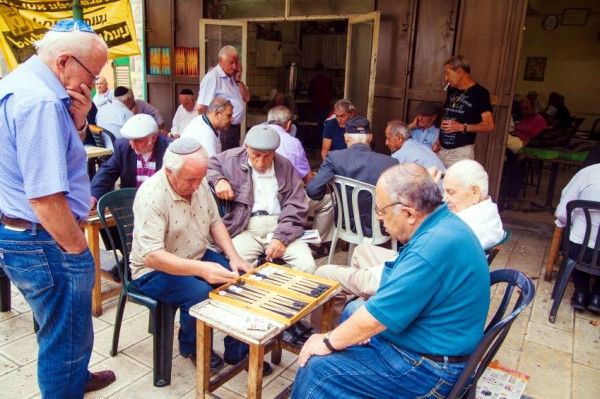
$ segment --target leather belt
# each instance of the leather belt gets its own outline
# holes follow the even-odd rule
[[[470,357],[469,355],[461,356],[445,356],[429,355],[421,354],[420,356],[424,357],[438,363],[464,363],[468,361]]]
[[[32,229],[34,224],[36,225],[36,230],[45,230],[43,226],[38,223],[33,223],[29,221],[23,219],[17,218],[12,218],[2,214],[1,221],[2,223],[9,227],[24,229]]]
[[[258,216],[267,216],[270,214],[266,211],[262,210],[254,212],[251,215],[251,217]]]

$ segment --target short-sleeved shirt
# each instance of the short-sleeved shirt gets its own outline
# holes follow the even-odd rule
[[[164,119],[161,114],[158,108],[151,104],[145,101],[138,99],[134,99],[138,113],[146,114],[152,116],[158,125],[164,124]]]
[[[268,126],[277,131],[280,137],[280,144],[276,151],[279,154],[288,159],[295,169],[298,176],[302,179],[311,171],[311,169],[303,146],[299,139],[293,137],[280,126],[278,125],[272,124]]]
[[[440,129],[433,125],[426,129],[421,129],[419,126],[411,130],[411,135],[412,139],[421,144],[425,145],[430,148],[431,148],[433,144],[437,142]]]
[[[452,119],[463,124],[477,124],[482,122],[481,115],[485,112],[492,112],[492,108],[490,100],[490,95],[487,89],[477,83],[465,90],[460,90],[456,88],[449,89],[444,107],[444,119]],[[474,143],[476,138],[476,134],[459,132],[447,134],[440,130],[439,138],[441,146],[446,149],[452,149],[469,145]]]
[[[52,70],[38,57],[34,55],[0,81],[0,210],[8,217],[19,218],[40,223],[28,200],[47,196],[58,193],[64,194],[76,220],[81,221],[89,214],[91,199],[89,178],[87,172],[87,156],[69,111],[71,100],[68,94]]]
[[[420,354],[444,356],[462,356],[471,354],[482,336],[490,302],[490,280],[488,267],[484,251],[472,230],[444,204],[425,218],[408,242],[399,251],[397,258],[384,264],[380,286],[375,294],[365,305],[368,312],[387,328],[380,336],[400,348]]]
[[[446,170],[446,169],[440,159],[431,149],[424,145],[420,144],[413,139],[409,139],[403,143],[402,147],[391,155],[393,158],[397,159],[399,163],[416,163],[427,169],[433,166],[434,167],[442,172]]]
[[[345,149],[347,148],[344,138],[345,128],[340,127],[336,119],[333,119],[326,122],[325,123],[322,137],[328,139],[332,140],[330,151]]]
[[[217,206],[211,193],[206,178],[202,183],[189,202],[174,191],[169,182],[164,168],[156,173],[141,186],[137,192],[133,207],[134,215],[134,229],[132,249],[130,260],[133,280],[153,270],[145,266],[144,258],[148,253],[158,250],[163,250],[185,259],[201,259],[206,251],[207,241],[211,228],[221,222]]]
[[[108,103],[98,109],[96,120],[97,125],[109,131],[117,138],[121,138],[122,136],[120,131],[125,122],[134,115],[133,113],[125,104],[118,100],[114,100],[112,103]]]
[[[246,109],[246,105],[244,101],[234,77],[227,76],[218,64],[204,76],[200,84],[199,97],[198,95],[197,104],[207,106],[217,97],[221,97],[230,101],[233,106],[233,120],[232,125],[239,125],[245,117]]]
[[[197,105],[191,111],[187,111],[183,106],[184,105],[179,105],[173,119],[172,124],[171,132],[181,134],[187,126],[194,118],[198,116]]]
[[[93,102],[98,108],[106,104],[106,103],[110,103],[114,101],[114,95],[113,91],[109,88],[105,93],[101,93],[97,92],[96,93],[93,98]]]
[[[222,152],[222,146],[217,133],[210,123],[205,114],[197,116],[189,122],[185,129],[180,133],[181,137],[190,137],[200,142],[206,151],[208,156],[211,157]]]

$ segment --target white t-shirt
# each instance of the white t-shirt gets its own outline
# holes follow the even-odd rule
[[[218,132],[215,132],[209,124],[207,124],[202,115],[198,115],[189,122],[186,127],[181,133],[181,137],[190,137],[200,142],[206,151],[209,157],[211,157],[222,152],[221,143],[218,137]]]

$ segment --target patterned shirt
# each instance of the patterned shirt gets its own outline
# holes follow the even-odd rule
[[[185,259],[201,259],[206,251],[207,243],[211,228],[221,222],[216,204],[205,179],[189,201],[175,192],[169,182],[164,168],[162,168],[144,183],[137,192],[133,207],[135,217],[132,250],[130,258],[133,280],[153,270],[145,266],[144,258],[148,253],[158,250],[163,250]]]
[[[146,161],[144,158],[144,154],[137,154],[136,187],[139,187],[147,180],[156,173],[156,163],[154,150],[150,155]]]

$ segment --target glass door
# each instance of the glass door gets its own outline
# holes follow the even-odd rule
[[[379,10],[366,14],[349,18],[346,57],[346,68],[344,92],[344,97],[350,99],[354,104],[359,114],[364,115],[372,122],[373,102],[375,85],[377,52],[380,16]]]

